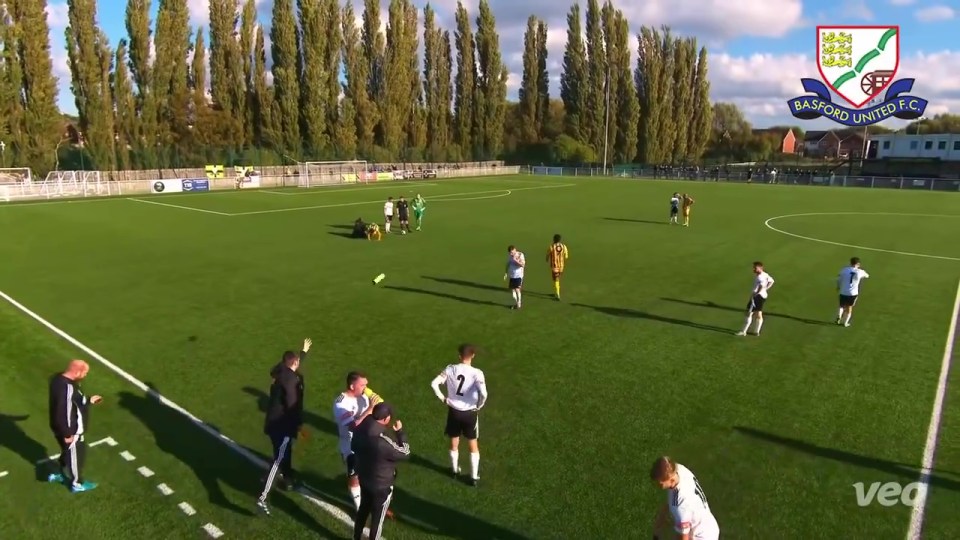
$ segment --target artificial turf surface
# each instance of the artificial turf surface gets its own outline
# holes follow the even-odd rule
[[[368,372],[371,387],[390,401],[409,432],[414,458],[401,466],[387,538],[547,539],[650,538],[652,515],[665,496],[648,481],[649,464],[660,454],[669,454],[695,471],[726,538],[904,538],[911,512],[905,505],[858,507],[854,482],[916,482],[960,272],[960,195],[951,193],[609,179],[580,179],[516,176],[329,188],[177,195],[71,203],[0,206],[0,289],[242,445],[261,454],[269,452],[260,413],[272,363],[307,335],[316,343],[304,370],[310,439],[297,445],[294,465],[322,499],[348,509],[331,404],[351,368]],[[253,514],[261,472],[230,449],[10,305],[0,301],[0,473],[0,538],[55,538],[68,529],[75,538],[207,538],[202,526],[211,522],[229,538],[348,537],[349,527],[297,494],[273,495],[274,517]],[[92,360],[85,391],[106,397],[93,413],[88,440],[112,437],[118,446],[99,445],[89,451],[87,473],[101,488],[78,496],[37,480],[34,462],[57,449],[46,427],[46,380],[73,356]],[[475,490],[449,480],[443,410],[427,386],[464,340],[482,347],[475,364],[486,371],[491,398],[482,415],[481,486]],[[960,525],[960,389],[949,386],[924,528],[924,538],[955,538]],[[420,192],[429,202],[423,231],[373,242],[347,238],[353,219],[380,220],[383,199]],[[752,282],[750,262],[761,259],[774,278],[762,337],[735,338]],[[835,327],[836,273],[855,254],[869,273],[850,328]],[[524,309],[512,312],[502,278],[507,244],[515,244],[528,255]],[[544,256],[552,234],[561,232],[571,251],[560,302],[555,301]],[[689,191],[696,200],[690,228],[666,225],[668,198],[673,191]],[[769,223],[792,234],[882,251],[859,249],[787,236],[763,226],[768,217],[813,213]],[[187,517],[176,505],[189,503],[197,513]],[[162,481],[175,492],[165,496],[155,487]],[[370,283],[379,272],[388,276],[378,287]]]

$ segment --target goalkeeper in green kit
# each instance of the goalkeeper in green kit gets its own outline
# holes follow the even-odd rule
[[[416,229],[417,231],[421,230],[422,223],[423,221],[423,217],[426,205],[425,201],[421,195],[418,193],[413,201],[412,206],[414,211],[416,222]]]

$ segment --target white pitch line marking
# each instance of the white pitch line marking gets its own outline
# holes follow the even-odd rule
[[[55,454],[43,459],[36,461],[35,464],[39,465],[47,462],[57,460],[60,456],[60,454]]]
[[[222,216],[230,216],[235,214],[230,214],[221,212],[193,207],[178,205],[174,204],[142,199],[136,198],[127,198],[127,200],[133,201],[146,204],[161,206],[178,209],[198,212]]]
[[[941,368],[922,459],[922,466],[919,482],[920,486],[915,497],[911,512],[911,518],[907,536],[907,540],[920,540],[926,504],[933,467],[947,386],[952,359],[960,310],[960,281],[958,285],[948,330]]]
[[[109,446],[116,446],[116,441],[110,437],[108,437],[92,442],[87,446],[94,447],[102,444],[106,444]]]
[[[174,493],[174,490],[172,489],[164,483],[161,483],[157,485],[157,489],[161,492],[162,495],[167,496],[168,496]]]
[[[105,367],[125,380],[133,386],[155,398],[158,402],[172,409],[187,418],[202,431],[226,445],[228,449],[234,452],[262,470],[269,469],[271,465],[264,461],[256,455],[217,430],[189,411],[150,388],[147,384],[135,377],[89,347],[51,323],[4,292],[0,290],[0,297],[31,318]],[[354,526],[353,518],[345,511],[338,507],[323,501],[313,499],[304,495],[310,501],[350,528]]]
[[[127,451],[121,451],[119,455],[126,461],[133,461],[137,458],[134,455]]]
[[[274,195],[291,196],[321,194],[339,193],[361,191],[386,190],[394,190],[401,189],[402,186],[436,186],[441,184],[435,183],[407,183],[399,181],[394,184],[389,186],[378,186],[350,188],[338,188],[333,185],[329,186],[312,186],[308,188],[298,188],[301,190],[294,192],[287,192],[267,190],[259,190],[256,192]]]
[[[771,217],[764,222],[765,226],[773,231],[793,237],[806,240],[825,244],[878,252],[926,258],[956,261],[960,261],[960,258],[890,250],[855,245],[830,241],[801,235],[782,230],[775,227],[769,223],[776,220],[794,217],[817,216],[856,215],[875,215],[898,216],[925,217],[960,218],[960,215],[919,214],[903,213],[861,212],[830,212],[828,213],[810,213],[794,214]]]
[[[223,532],[217,527],[211,523],[208,523],[203,526],[203,529],[207,532],[210,537],[214,538],[218,538],[223,536]]]
[[[196,513],[195,509],[189,504],[186,502],[182,502],[178,504],[178,508],[185,514],[189,516],[195,515]]]
[[[0,472],[0,478],[7,476],[10,473],[7,471],[4,471]]]
[[[443,202],[445,197],[466,197],[493,193],[498,194],[502,194],[507,191],[515,192],[529,190],[551,189],[576,186],[578,184],[555,184],[553,185],[544,185],[538,186],[480,191],[474,191],[437,195],[425,198],[428,203],[432,201]],[[232,216],[242,216],[267,214],[318,209],[357,206],[377,203],[383,201],[379,199],[375,200],[308,206],[302,207],[284,208],[226,214]]]
[[[147,478],[152,477],[155,473],[150,469],[144,466],[142,466],[137,469],[139,473],[143,476]]]

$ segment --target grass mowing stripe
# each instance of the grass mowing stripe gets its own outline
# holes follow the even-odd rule
[[[176,411],[186,417],[200,429],[223,443],[230,449],[259,468],[265,470],[271,466],[243,447],[179,405],[168,399],[135,377],[37,314],[1,290],[0,297],[22,312],[42,325],[52,332],[89,356],[140,390],[152,396],[160,403]],[[318,500],[312,497],[304,497],[308,500],[351,528],[354,526],[352,518],[345,512],[339,508],[323,501]]]
[[[921,474],[919,479],[920,487],[917,493],[917,497],[911,511],[911,520],[907,536],[907,540],[920,540],[926,503],[932,471],[942,416],[946,390],[952,359],[958,320],[960,313],[960,282],[959,280],[948,330],[939,379],[923,454]]]

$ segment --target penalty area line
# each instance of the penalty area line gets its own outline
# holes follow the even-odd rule
[[[186,206],[160,202],[131,197],[126,200],[142,203],[178,209],[222,216],[231,216],[232,214]]]
[[[164,396],[109,360],[28,308],[0,289],[0,297],[17,309],[102,365],[132,385],[155,399],[160,403],[186,417],[199,429],[222,443],[229,449],[260,469],[267,470],[272,466],[252,452],[212,427],[192,413]],[[352,529],[354,525],[352,517],[339,507],[312,497],[304,497],[336,519]],[[54,456],[37,463],[42,463],[58,457]],[[103,444],[110,444],[105,438]],[[365,527],[364,532],[369,532]]]
[[[958,285],[951,316],[942,361],[941,368],[922,459],[922,467],[919,479],[919,488],[911,512],[911,518],[907,535],[907,540],[920,540],[922,536],[922,528],[933,468],[947,386],[951,366],[960,309],[960,280]]]

